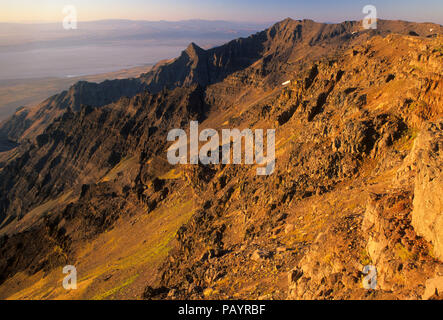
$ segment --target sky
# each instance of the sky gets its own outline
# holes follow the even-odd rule
[[[443,0],[316,0],[301,1],[297,0],[137,0],[0,0],[0,22],[54,22],[63,21],[64,16],[62,10],[65,5],[72,5],[76,8],[79,21],[87,21],[109,19],[152,20],[150,21],[167,20],[172,21],[194,19],[239,21],[252,22],[273,22],[282,20],[288,17],[295,19],[312,19],[319,22],[341,22],[347,20],[361,20],[366,16],[361,12],[365,5],[374,5],[377,9],[378,18],[389,19],[396,19],[420,22],[433,22],[443,24]]]

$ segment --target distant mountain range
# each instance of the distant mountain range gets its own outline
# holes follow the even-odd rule
[[[64,30],[61,23],[45,23],[31,24],[9,23],[0,23],[0,50],[19,50],[67,46],[111,44],[117,42],[121,43],[144,42],[154,42],[158,44],[188,43],[194,41],[205,47],[214,42],[220,44],[231,39],[245,36],[265,28],[267,24],[220,21],[194,20],[176,21],[143,21],[121,20],[101,20],[103,21],[79,22],[77,30]]]

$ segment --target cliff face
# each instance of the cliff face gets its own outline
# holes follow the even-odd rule
[[[443,163],[443,157],[442,153],[443,143],[443,122],[432,123],[429,127],[424,129],[415,141],[412,153],[413,161],[416,167],[416,174],[414,184],[414,197],[412,217],[412,223],[417,233],[433,244],[435,256],[443,261],[443,206],[441,194],[443,186],[443,177],[442,173]]]
[[[11,161],[0,171],[2,192],[0,198],[2,217],[1,222],[7,223],[6,219],[21,219],[31,210],[46,200],[53,199],[79,188],[83,184],[98,181],[108,171],[115,166],[125,157],[141,153],[152,154],[161,153],[166,140],[162,139],[177,123],[185,122],[189,119],[200,119],[205,113],[202,89],[195,86],[186,89],[179,88],[171,92],[163,92],[153,95],[147,93],[131,98],[121,98],[118,102],[102,107],[84,106],[76,112],[69,109],[47,127],[24,152]]]
[[[18,139],[20,146],[9,151],[0,170],[0,218],[1,228],[0,297],[31,298],[189,298],[364,299],[441,297],[441,203],[437,194],[441,189],[441,123],[443,99],[441,26],[380,20],[378,31],[364,31],[356,21],[333,25],[287,19],[260,33],[205,51],[193,43],[176,59],[160,65],[138,79],[97,85],[80,83],[34,110],[23,110],[1,128]],[[276,128],[276,170],[271,176],[256,177],[256,165],[192,165],[172,166],[166,161],[167,132],[175,127],[187,130],[190,120],[198,120],[201,128]],[[65,292],[56,285],[61,276],[60,267],[67,263],[78,266],[84,280],[77,292]],[[378,267],[378,290],[372,292],[362,289],[362,270],[366,264]]]

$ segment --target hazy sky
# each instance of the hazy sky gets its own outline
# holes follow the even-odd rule
[[[0,22],[24,22],[63,21],[62,9],[64,5],[74,5],[77,9],[79,21],[110,19],[154,20],[180,20],[191,19],[230,20],[260,22],[272,22],[289,17],[296,19],[308,18],[323,22],[340,22],[346,20],[353,20],[362,19],[365,15],[361,12],[363,7],[368,4],[376,5],[379,18],[408,20],[412,21],[428,21],[443,24],[443,0],[310,0],[306,1],[294,0],[123,0],[0,0]]]

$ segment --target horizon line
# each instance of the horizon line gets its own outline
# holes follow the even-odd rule
[[[226,22],[258,24],[267,24],[278,23],[290,19],[295,21],[299,21],[308,20],[313,21],[317,23],[332,24],[338,24],[346,22],[358,22],[363,20],[361,19],[353,19],[338,21],[324,21],[316,20],[312,18],[296,18],[286,17],[286,18],[269,21],[236,20],[214,19],[206,19],[196,18],[173,20],[167,20],[163,19],[157,20],[140,19],[118,18],[95,19],[89,20],[78,20],[78,23],[91,23],[96,22],[117,21],[140,22],[165,22],[169,23],[188,22],[193,21],[216,22]],[[50,20],[45,21],[45,20],[40,21],[36,20],[24,20],[22,21],[0,21],[0,24],[30,24],[28,25],[37,24],[55,24],[62,23],[62,20],[58,21]],[[396,19],[388,18],[377,18],[377,20],[386,21],[398,21],[416,23],[429,23],[438,24],[443,26],[443,23],[431,21],[416,21],[404,19],[394,18]]]

